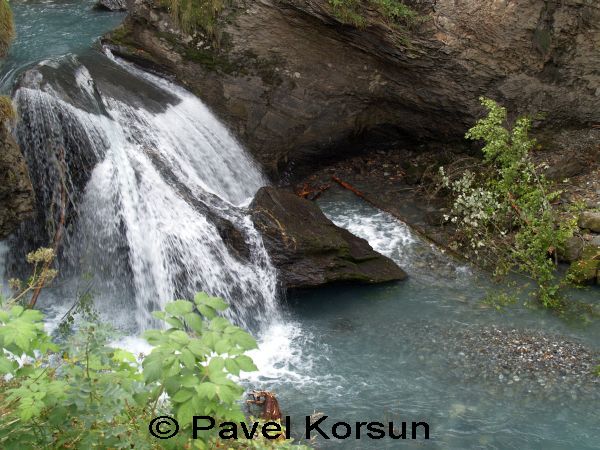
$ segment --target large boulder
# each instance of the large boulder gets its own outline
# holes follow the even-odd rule
[[[34,197],[33,190],[25,160],[13,138],[4,125],[0,122],[0,239],[5,238],[14,231],[22,221],[32,216],[34,209]]]
[[[424,142],[463,142],[464,133],[482,113],[478,96],[489,96],[507,106],[512,113],[543,113],[545,119],[539,122],[552,133],[543,140],[556,146],[555,136],[565,129],[588,133],[600,116],[600,52],[600,7],[597,1],[569,0],[558,1],[404,0],[426,19],[408,28],[396,27],[374,9],[365,13],[364,27],[343,24],[328,0],[236,0],[223,12],[222,21],[215,29],[216,39],[201,32],[185,34],[158,0],[136,0],[124,25],[104,41],[112,43],[117,54],[171,73],[206,102],[230,127],[272,175],[281,176],[290,167],[298,168],[323,161],[327,157],[342,158],[351,151],[381,142],[402,139]],[[596,148],[595,140],[581,151]],[[577,173],[581,167],[571,167],[568,172]],[[577,152],[569,143],[570,154]]]
[[[273,263],[280,272],[280,278],[285,288],[298,288],[315,287],[337,282],[381,283],[406,279],[406,274],[392,260],[374,251],[368,242],[333,224],[323,213],[316,204],[301,198],[288,191],[272,187],[264,187],[257,193],[250,207],[253,221],[261,234],[266,248]]]

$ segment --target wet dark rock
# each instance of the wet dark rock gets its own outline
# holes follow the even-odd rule
[[[127,11],[127,0],[98,0],[96,4],[96,8],[111,11]]]
[[[25,160],[20,150],[4,124],[0,123],[0,239],[4,238],[16,230],[20,223],[33,215],[34,207],[34,194]]]
[[[406,274],[392,260],[374,251],[366,240],[357,237],[332,223],[315,204],[284,190],[272,187],[265,187],[258,192],[250,207],[253,221],[258,230],[262,235],[264,243],[274,265],[279,270],[281,283],[287,288],[303,288],[320,286],[337,282],[380,283],[406,279]]]

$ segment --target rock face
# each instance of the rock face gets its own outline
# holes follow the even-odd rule
[[[427,18],[423,23],[406,31],[393,26],[374,11],[367,12],[364,29],[340,23],[327,0],[236,0],[224,14],[219,49],[200,33],[190,36],[183,34],[156,0],[136,0],[123,27],[109,37],[117,53],[159,70],[170,72],[189,88],[198,94],[234,131],[272,175],[279,175],[290,167],[308,165],[329,157],[340,158],[357,148],[397,139],[416,141],[459,141],[481,112],[478,97],[484,95],[499,101],[515,113],[545,113],[543,126],[552,132],[565,129],[583,132],[600,120],[600,51],[600,3],[592,0],[524,0],[520,1],[442,0],[405,0]]]
[[[98,0],[96,4],[96,8],[111,11],[127,11],[127,0]]]
[[[300,198],[290,192],[272,187],[266,187],[260,189],[251,205],[252,217],[256,227],[262,235],[264,243],[273,263],[280,272],[280,279],[286,288],[295,288],[316,287],[330,283],[341,282],[379,283],[406,279],[406,274],[393,261],[375,252],[366,241],[333,224],[314,203]]]
[[[5,238],[14,231],[22,221],[32,216],[34,208],[34,195],[26,163],[17,145],[10,134],[2,123],[0,123],[0,239]]]

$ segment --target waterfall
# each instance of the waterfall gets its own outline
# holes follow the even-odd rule
[[[276,275],[258,234],[243,206],[266,181],[259,169],[232,135],[197,97],[167,81],[117,61],[109,54],[102,69],[87,67],[72,57],[67,61],[47,63],[27,75],[14,97],[21,119],[16,130],[17,139],[28,161],[40,211],[36,220],[23,226],[18,238],[24,247],[48,243],[60,222],[60,210],[66,207],[65,232],[61,242],[60,270],[63,280],[60,296],[77,284],[71,280],[87,277],[93,278],[97,309],[108,311],[111,316],[131,316],[134,309],[138,329],[156,326],[150,314],[175,298],[188,298],[199,289],[223,298],[230,304],[229,318],[239,325],[251,328],[271,320],[277,315],[276,296]],[[123,78],[117,83],[110,84],[115,76]]]

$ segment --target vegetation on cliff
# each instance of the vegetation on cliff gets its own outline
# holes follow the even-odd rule
[[[481,98],[482,105],[488,110],[488,116],[480,120],[467,134],[468,139],[484,141],[483,153],[486,167],[480,174],[467,171],[458,178],[453,179],[440,168],[443,186],[450,190],[453,199],[450,214],[445,218],[455,225],[461,237],[460,242],[467,250],[486,265],[494,267],[496,276],[504,277],[516,269],[520,273],[524,273],[534,281],[537,287],[535,295],[545,307],[561,309],[566,304],[560,289],[569,283],[569,279],[557,273],[558,254],[564,250],[567,240],[572,237],[577,226],[576,213],[567,211],[559,214],[552,205],[561,194],[543,174],[543,167],[535,164],[531,155],[537,142],[529,136],[532,120],[528,117],[518,117],[511,130],[507,124],[507,110],[492,100]],[[502,302],[508,301],[510,296],[504,295]]]
[[[413,24],[419,17],[419,14],[400,0],[369,0],[366,2],[359,0],[329,0],[329,4],[333,7],[334,12],[340,21],[359,27],[365,26],[366,23],[365,14],[366,9],[370,8],[375,10],[392,23],[396,24],[407,25]]]
[[[175,21],[176,21],[184,32],[188,33],[192,33],[198,29],[204,30],[210,35],[215,34],[216,21],[220,13],[230,0],[160,0],[163,5],[168,8]]]

